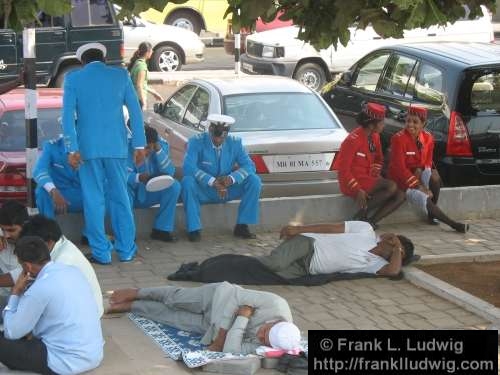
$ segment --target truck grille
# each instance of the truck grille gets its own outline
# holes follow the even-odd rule
[[[259,43],[254,42],[249,40],[247,40],[247,48],[246,53],[251,56],[260,57],[262,57],[263,45]]]

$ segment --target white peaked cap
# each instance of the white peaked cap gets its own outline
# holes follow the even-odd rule
[[[99,50],[103,53],[103,57],[106,57],[107,50],[105,46],[103,44],[93,42],[95,43],[88,43],[81,46],[77,49],[76,54],[77,59],[81,62],[82,55],[89,50],[90,50],[94,49]]]
[[[280,349],[288,351],[295,350],[300,348],[301,336],[300,331],[296,325],[292,323],[288,322],[279,322],[272,326],[269,332],[269,341],[272,347],[276,349]]]
[[[228,125],[230,125],[234,124],[235,120],[233,117],[225,115],[219,114],[209,114],[207,118],[207,122],[210,123],[224,123]]]

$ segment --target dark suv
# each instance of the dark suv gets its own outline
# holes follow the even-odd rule
[[[52,86],[61,87],[64,75],[69,71],[80,65],[75,55],[77,48],[85,43],[94,42],[103,43],[107,49],[107,63],[114,65],[121,64],[123,49],[123,32],[113,8],[108,0],[72,0],[72,13],[59,17],[53,17],[41,12],[38,15],[39,24],[36,25],[36,43],[37,79],[38,83]],[[23,60],[22,32],[16,32],[10,29],[0,29],[0,81],[18,76]]]
[[[365,56],[344,73],[338,82],[325,88],[322,95],[340,118],[347,130],[352,130],[356,125],[355,116],[360,110],[362,101],[373,101],[387,106],[387,114],[382,141],[386,152],[392,135],[404,127],[407,107],[412,103],[427,107],[429,115],[426,129],[434,135],[435,141],[434,162],[447,186],[496,183],[500,182],[500,45],[473,43],[436,43],[397,45],[378,49]]]

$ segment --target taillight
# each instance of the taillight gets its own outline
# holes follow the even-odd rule
[[[448,139],[446,152],[448,156],[464,156],[468,157],[472,156],[471,144],[467,129],[461,115],[457,112],[452,112],[451,115],[449,127]]]
[[[0,173],[0,193],[25,193],[27,190],[26,183],[26,179],[23,172],[17,171],[16,169],[10,170],[12,169],[7,169],[4,173]]]
[[[265,174],[269,173],[269,171],[263,159],[262,155],[257,155],[255,154],[250,156],[254,163],[256,168],[256,172],[260,174]]]

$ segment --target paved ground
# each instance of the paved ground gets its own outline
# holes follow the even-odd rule
[[[305,335],[309,329],[433,329],[456,328],[485,328],[489,322],[404,281],[393,281],[382,279],[367,279],[363,280],[333,282],[325,286],[311,287],[271,286],[261,288],[280,294],[289,301],[298,325]],[[205,238],[203,243],[191,244],[183,237],[176,245],[167,245],[154,241],[139,241],[140,255],[135,263],[129,264],[115,264],[111,267],[95,266],[104,291],[125,287],[134,287],[161,285],[166,283],[165,275],[175,271],[182,262],[192,261],[223,253],[262,254],[278,244],[277,233],[261,233],[258,239],[250,242],[236,240],[229,235]],[[191,373],[185,367],[165,358],[160,350],[125,317],[125,316],[103,319],[103,327],[106,338],[106,356],[102,366],[92,374],[163,374],[167,370],[169,374],[184,374]],[[416,242],[418,254],[439,254],[495,250],[500,250],[500,220],[481,220],[472,222],[472,229],[468,235],[459,235],[444,227],[433,227],[421,224],[382,225],[379,232],[390,231],[405,234]],[[269,370],[261,370],[258,374],[275,374]],[[196,285],[193,283],[179,283],[179,285]]]

